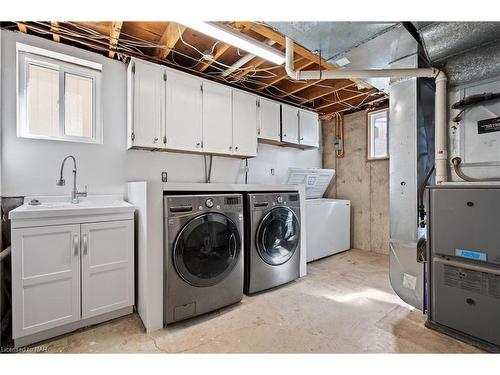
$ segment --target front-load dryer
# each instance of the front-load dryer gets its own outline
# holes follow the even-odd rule
[[[300,270],[300,204],[298,192],[285,192],[281,193],[249,193],[246,201],[248,214],[247,227],[247,238],[245,250],[245,293],[251,294],[287,283],[298,278]]]
[[[230,194],[226,195],[173,195],[164,197],[165,244],[164,285],[164,323],[168,324],[221,308],[241,301],[243,294],[243,197],[239,194]]]

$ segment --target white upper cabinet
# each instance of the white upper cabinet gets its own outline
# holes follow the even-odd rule
[[[232,140],[233,136],[232,115],[232,90],[230,87],[214,83],[207,81],[203,81],[203,108],[202,112],[203,120],[203,151],[210,153],[233,153],[233,144]]]
[[[281,142],[281,126],[280,103],[276,102],[263,98],[259,98],[259,106],[258,111],[259,115],[258,119],[258,138],[260,139],[273,141],[277,142]]]
[[[299,119],[300,133],[299,143],[304,146],[313,147],[319,147],[319,117],[317,113],[303,110],[299,110]]]
[[[129,67],[129,111],[128,115],[129,129],[129,147],[136,146],[140,147],[157,148],[163,146],[164,127],[165,121],[164,117],[165,113],[165,69],[163,66],[134,59]]]
[[[295,107],[282,104],[282,141],[287,143],[298,144],[299,142],[299,109]]]
[[[167,69],[167,89],[166,112],[166,147],[173,150],[192,151],[201,151],[203,134],[202,125],[202,81],[200,78],[170,69]]]
[[[317,114],[264,98],[192,75],[149,62],[132,59],[128,69],[128,148],[135,148],[217,154],[239,157],[255,157],[257,152],[257,139],[270,143],[283,143],[304,148],[311,147],[319,147],[319,123]]]
[[[257,99],[256,95],[237,90],[233,90],[233,150],[234,154],[251,157],[257,155],[257,119],[258,115],[257,106]]]

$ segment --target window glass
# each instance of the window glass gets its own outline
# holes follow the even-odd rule
[[[64,133],[69,136],[86,137],[93,137],[92,87],[93,82],[91,78],[84,77],[72,74],[65,73],[65,110]]]
[[[19,137],[102,144],[102,130],[100,94],[102,66],[97,63],[23,44],[16,43],[18,62],[17,92],[18,110],[17,133]]]
[[[368,133],[369,137],[368,138],[369,145],[368,150],[368,159],[379,159],[388,157],[388,110],[383,110],[370,113],[369,113],[368,117],[369,121]]]
[[[28,71],[27,94],[27,123],[30,134],[45,136],[57,136],[59,132],[59,74],[58,70],[30,64]]]

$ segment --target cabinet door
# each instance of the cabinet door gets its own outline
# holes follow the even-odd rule
[[[318,114],[310,111],[300,110],[299,113],[300,137],[300,144],[306,146],[319,147],[319,119]]]
[[[286,105],[282,105],[282,141],[295,144],[299,144],[299,123],[298,108]]]
[[[232,89],[229,87],[205,81],[203,85],[203,151],[213,153],[233,153],[232,136]]]
[[[280,104],[276,102],[262,98],[259,98],[259,113],[258,136],[261,139],[276,141],[278,142],[281,141],[281,127],[280,108]]]
[[[132,146],[154,148],[163,147],[163,141],[165,122],[164,118],[165,88],[166,84],[164,80],[165,69],[163,66],[137,60],[133,60],[133,70],[132,77],[133,83],[131,88],[132,92],[133,139]]]
[[[18,338],[80,320],[80,250],[79,246],[80,224],[12,229],[12,297],[13,339]]]
[[[197,77],[167,69],[166,131],[166,146],[171,149],[189,151],[201,151],[202,145],[202,80]]]
[[[129,306],[134,305],[134,244],[133,220],[81,224],[82,273],[82,318],[84,319]]]
[[[245,92],[234,90],[233,93],[233,146],[235,154],[243,156],[256,156],[257,152],[257,96]]]

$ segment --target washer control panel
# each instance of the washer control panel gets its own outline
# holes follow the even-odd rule
[[[214,202],[212,198],[208,198],[207,200],[206,198],[205,204],[207,208],[212,208],[214,206]]]

